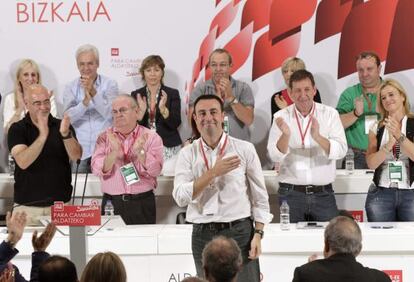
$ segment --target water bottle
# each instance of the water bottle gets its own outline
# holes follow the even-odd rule
[[[282,204],[280,207],[280,226],[281,230],[289,230],[290,228],[290,216],[289,205],[288,205],[286,200],[285,199],[282,203]]]
[[[114,207],[111,201],[112,200],[107,200],[107,201],[104,208],[104,215],[107,216],[113,216],[114,214]]]
[[[15,162],[11,154],[9,154],[8,159],[8,166],[10,175],[14,175],[15,167]]]
[[[349,148],[346,155],[345,160],[345,168],[348,174],[353,174],[354,170],[354,153],[352,149],[353,148]]]
[[[223,128],[224,132],[227,134],[229,134],[230,129],[229,120],[228,116],[227,115],[224,117]]]

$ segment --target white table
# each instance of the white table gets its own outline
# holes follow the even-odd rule
[[[372,181],[373,173],[368,173],[364,170],[357,170],[351,175],[346,174],[346,170],[337,170],[337,176],[333,186],[335,190],[338,207],[341,209],[352,210],[363,210],[367,191],[369,186]],[[158,186],[155,191],[157,204],[157,223],[167,224],[176,222],[176,215],[180,212],[186,210],[177,206],[172,198],[173,182],[173,176],[161,176],[157,178]],[[12,202],[14,177],[4,173],[0,175],[0,214],[4,214],[6,210],[10,209]],[[274,171],[264,171],[266,187],[270,196],[271,211],[275,216],[273,222],[278,222],[279,218],[279,209],[277,197],[278,181],[277,177]],[[89,175],[85,194],[87,203],[92,199],[96,198],[100,199],[102,195],[99,178],[93,175]],[[77,181],[76,196],[78,200],[82,195],[85,179],[85,174],[79,174]],[[73,181],[76,178],[72,177]]]
[[[117,228],[111,232],[105,228],[89,239],[89,254],[110,250],[120,255],[126,267],[128,274],[128,281],[181,281],[184,277],[196,273],[191,253],[191,225],[142,225]],[[323,247],[323,229],[305,230],[297,230],[292,223],[290,231],[281,231],[278,224],[271,224],[265,227],[265,236],[262,242],[263,253],[260,259],[261,270],[265,281],[291,281],[295,267],[307,262],[307,257],[313,253],[321,254]],[[365,265],[382,270],[403,270],[403,281],[414,281],[414,271],[412,267],[414,263],[414,223],[398,223],[394,229],[371,229],[368,223],[360,223],[363,235],[363,249],[361,255],[356,259]],[[28,230],[18,246],[20,253],[14,261],[27,278],[30,270],[30,255],[32,250],[30,240],[30,230]],[[69,256],[69,239],[58,233],[48,250],[48,252]]]

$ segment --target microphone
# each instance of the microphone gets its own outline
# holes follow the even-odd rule
[[[76,162],[75,176],[75,180],[73,189],[72,204],[73,206],[74,204],[76,192],[77,179],[78,173],[79,165],[81,161],[80,159],[77,159]]]
[[[50,206],[52,205],[54,201],[52,197],[47,197],[47,198],[39,200],[28,202],[20,204],[13,206],[13,209],[20,206],[31,206],[35,205]]]
[[[85,194],[87,182],[89,171],[89,169],[86,170],[86,171],[84,184],[82,196],[81,201],[81,205],[83,205],[84,201]],[[87,167],[90,168],[91,162],[91,158],[88,158],[87,161]]]

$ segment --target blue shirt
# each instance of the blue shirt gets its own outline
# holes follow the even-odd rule
[[[83,150],[82,159],[83,160],[92,156],[97,138],[99,134],[111,125],[112,120],[111,111],[113,99],[119,94],[117,82],[107,77],[100,75],[98,75],[94,85],[97,94],[91,99],[87,107],[82,102],[85,96],[84,90],[80,82],[80,78],[78,78],[66,85],[63,97],[64,111],[70,118],[71,123],[75,130],[78,141],[81,145]]]

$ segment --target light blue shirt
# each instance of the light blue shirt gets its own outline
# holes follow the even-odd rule
[[[71,123],[75,130],[77,138],[83,149],[82,160],[83,160],[92,156],[97,138],[100,133],[110,126],[112,121],[111,110],[113,99],[119,94],[117,82],[107,77],[100,75],[98,75],[94,85],[97,94],[91,99],[87,107],[82,102],[85,96],[84,89],[81,87],[80,78],[78,78],[66,85],[63,97],[64,111],[70,118]]]

